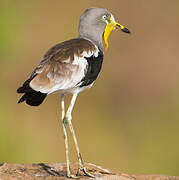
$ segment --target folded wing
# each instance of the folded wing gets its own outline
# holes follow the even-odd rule
[[[48,94],[52,93],[56,91],[63,91],[71,89],[82,84],[81,80],[84,80],[85,75],[88,71],[88,62],[86,58],[94,57],[98,57],[98,48],[94,44],[87,40],[83,39],[73,39],[56,45],[49,50],[44,56],[40,63],[35,69],[28,80],[16,91],[19,93],[25,93],[19,101],[19,103],[25,101],[30,105],[38,105],[42,103],[46,96]]]

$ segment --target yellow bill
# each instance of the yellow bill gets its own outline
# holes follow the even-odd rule
[[[113,29],[117,29],[122,31],[126,33],[130,33],[130,32],[127,28],[120,24],[116,22],[110,21],[106,26],[103,36],[103,39],[106,46],[105,49],[107,51],[109,45],[108,42],[108,38],[111,33],[113,30]]]

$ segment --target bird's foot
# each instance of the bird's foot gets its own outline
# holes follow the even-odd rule
[[[78,179],[79,179],[79,177],[70,173],[67,173],[67,178]]]
[[[82,166],[84,167],[80,167],[78,170],[77,175],[79,175],[81,171],[82,172],[83,172],[85,176],[91,177],[94,178],[96,177],[88,172],[87,171],[86,167]]]
[[[69,168],[67,168],[67,175],[66,173],[67,178],[78,179],[80,178],[78,176],[71,173],[71,169]]]

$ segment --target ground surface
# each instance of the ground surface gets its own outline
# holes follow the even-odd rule
[[[63,180],[68,179],[64,176],[66,175],[66,165],[63,163],[46,164],[42,163],[36,164],[17,164],[1,163],[0,166],[0,180],[14,180],[18,179],[33,180],[39,179],[40,180]],[[103,168],[99,166],[98,166],[88,163],[86,166],[89,172],[94,175],[96,180],[179,180],[179,177],[174,176],[158,175],[130,175]],[[71,164],[71,169],[74,174],[76,173],[78,168],[77,164]],[[94,179],[93,178],[85,177],[82,173],[79,177],[80,180],[90,179]]]

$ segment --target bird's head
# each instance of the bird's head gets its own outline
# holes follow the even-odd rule
[[[115,29],[119,30],[126,33],[130,33],[130,32],[127,28],[115,21],[115,19],[113,15],[107,9],[101,8],[89,8],[82,14],[80,18],[79,29],[79,36],[88,38],[91,40],[96,41],[100,41],[101,37],[103,39],[106,46],[106,51],[108,48],[108,38],[112,31]]]

